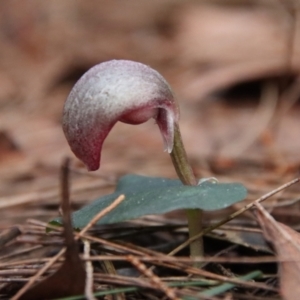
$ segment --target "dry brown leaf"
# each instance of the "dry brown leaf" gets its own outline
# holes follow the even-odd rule
[[[285,300],[295,300],[299,299],[300,289],[300,234],[289,227],[276,221],[260,204],[256,204],[257,208],[256,216],[261,227],[262,227],[265,238],[274,246],[279,263],[280,289],[281,293]]]
[[[252,249],[255,251],[259,251],[267,253],[272,253],[263,236],[262,233],[258,232],[252,232],[242,231],[219,228],[217,229],[216,229],[212,232],[206,235],[211,237],[214,239],[229,241],[230,242],[237,245],[241,245],[244,247]]]

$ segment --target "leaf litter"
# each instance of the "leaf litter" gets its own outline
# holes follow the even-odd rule
[[[183,271],[190,274],[204,276],[211,279],[215,280],[215,285],[219,281],[226,281],[231,282],[234,286],[239,285],[250,288],[250,287],[255,288],[254,287],[271,291],[277,291],[273,287],[256,283],[252,284],[241,281],[237,279],[219,275],[203,270],[199,270],[188,266],[188,264],[184,264],[180,263],[180,257],[173,261],[166,257],[161,253],[151,250],[147,250],[142,247],[138,247],[131,244],[126,243],[125,245],[119,242],[112,242],[106,241],[108,247],[104,253],[115,247],[116,252],[122,251],[126,255],[121,257],[121,260],[126,261],[133,261],[132,255],[138,255],[137,262],[133,264],[139,264],[138,261],[141,260],[147,259],[153,263],[157,266],[162,266],[173,269]],[[114,278],[119,278],[119,281],[114,281],[111,274],[108,273],[109,277],[99,276],[98,272],[95,272],[94,277],[94,281],[98,279],[102,282],[110,282],[115,284],[119,284],[132,285],[133,283],[128,277],[120,276],[115,274]],[[118,257],[114,255],[108,255],[109,251],[105,254],[98,258],[95,256],[96,261],[107,260],[115,261]],[[138,279],[135,284],[140,287],[147,287],[153,289],[157,289],[156,285],[152,286],[151,283],[146,284],[139,281],[142,279]],[[95,241],[100,242],[105,244],[104,241],[96,237],[95,238],[83,235],[82,237],[86,239],[91,239],[91,241]],[[220,285],[220,289],[212,289],[217,291],[224,292],[227,288],[231,288],[233,286],[229,284],[224,286],[224,288]],[[156,280],[151,277],[157,276],[152,273],[147,273],[151,278],[150,282],[154,280]],[[190,293],[182,292],[177,292],[177,294],[186,296]],[[268,193],[265,197],[260,197],[264,200],[268,198],[272,193]],[[163,292],[166,292],[169,296],[173,292],[166,291],[163,287]],[[273,193],[277,192],[278,192],[288,185],[285,185]],[[209,284],[205,281],[197,285],[203,286],[203,284]],[[12,263],[22,265],[22,261],[18,262],[19,261]],[[210,262],[214,264],[214,258],[213,256]],[[255,202],[251,205],[248,205],[248,208],[254,206]],[[35,263],[40,260],[36,260],[28,263]],[[142,267],[142,270],[147,270],[147,267]],[[132,253],[129,258],[127,253]],[[44,224],[44,228],[49,225],[48,224]],[[240,263],[242,263],[240,259],[236,260]],[[194,260],[189,259],[191,264]],[[260,271],[259,273],[252,273],[262,275]],[[187,282],[185,286],[190,286]],[[170,285],[172,281],[170,282],[166,282]],[[203,292],[203,295],[206,295],[206,292]],[[296,183],[295,179],[292,183]],[[211,292],[207,292],[208,294],[213,293]],[[199,295],[202,294],[198,291]],[[68,271],[67,274],[71,274]],[[176,285],[176,281],[173,286]],[[244,278],[249,278],[247,277],[241,277]],[[7,265],[9,268],[9,263]],[[194,287],[192,283],[190,284]],[[202,260],[205,261],[205,258]],[[250,278],[252,278],[250,274]],[[155,217],[154,220],[155,223]]]

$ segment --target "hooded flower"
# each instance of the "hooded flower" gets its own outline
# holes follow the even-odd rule
[[[169,153],[172,151],[174,135],[174,124],[178,121],[179,115],[178,108],[173,94],[169,85],[163,77],[155,70],[143,64],[136,62],[124,60],[113,60],[98,64],[85,73],[74,86],[65,103],[63,114],[63,128],[65,135],[72,150],[77,157],[82,160],[89,170],[98,170],[100,163],[101,151],[104,140],[116,122],[119,121],[130,124],[139,124],[145,122],[151,118],[155,119],[159,127],[164,140],[165,148]]]

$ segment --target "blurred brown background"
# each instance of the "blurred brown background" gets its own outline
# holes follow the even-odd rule
[[[130,59],[145,63],[160,71],[172,85],[180,104],[182,133],[189,157],[199,177],[213,175],[207,161],[211,159],[250,160],[263,165],[265,161],[281,165],[297,164],[299,160],[300,139],[299,134],[299,108],[297,104],[300,90],[298,79],[300,68],[300,48],[299,1],[252,0],[202,1],[153,0],[147,1],[53,0],[49,1],[27,0],[0,1],[0,201],[0,208],[18,205],[18,219],[43,215],[40,204],[58,203],[58,172],[63,156],[73,157],[75,200],[89,200],[100,194],[98,187],[124,173],[132,173],[176,177],[168,155],[162,151],[163,147],[159,131],[153,121],[136,127],[118,123],[105,142],[100,170],[90,175],[72,154],[63,135],[60,123],[63,104],[70,90],[78,78],[93,65],[109,59]],[[35,203],[28,212],[22,211],[22,204]],[[4,213],[1,225],[12,219],[10,214]]]

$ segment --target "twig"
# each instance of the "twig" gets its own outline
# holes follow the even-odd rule
[[[125,198],[125,196],[124,195],[120,195],[119,197],[114,200],[111,204],[101,211],[95,216],[93,218],[80,232],[78,235],[80,237],[84,235],[90,228],[96,224],[99,220],[110,212],[118,206]]]
[[[125,196],[122,194],[117,198],[108,206],[97,214],[80,232],[77,236],[76,234],[76,239],[84,237],[86,241],[86,237],[84,235],[88,230],[96,224],[99,220],[110,212],[118,206],[121,202],[125,200]],[[103,267],[106,272],[113,275],[116,275],[117,273],[113,264],[111,261],[103,261]],[[126,296],[122,293],[118,294],[116,294],[114,298],[118,300],[124,300]],[[91,293],[91,297],[93,297],[92,295]],[[94,298],[89,298],[92,299]]]
[[[274,256],[251,257],[247,256],[243,257],[220,257],[216,256],[210,257],[198,257],[194,258],[188,257],[175,257],[164,255],[159,257],[153,256],[144,256],[138,257],[139,260],[147,263],[149,262],[153,263],[160,262],[170,262],[174,263],[178,262],[180,263],[191,264],[194,262],[217,263],[224,263],[237,264],[244,263],[242,264],[264,263],[276,262],[280,261],[284,262],[291,261],[295,262],[295,260],[279,260]],[[95,261],[110,260],[115,261],[125,261],[128,256],[124,255],[99,255],[88,258],[88,260]],[[237,245],[232,245],[235,246]],[[229,249],[224,249],[227,250]]]
[[[280,260],[273,256],[251,257],[215,257],[199,257],[195,258],[185,257],[175,257],[165,255],[161,256],[140,256],[139,259],[144,262],[154,262],[158,261],[167,262],[179,262],[188,264],[192,264],[194,262],[217,263],[224,263],[237,264],[241,263],[246,264],[258,263],[283,262],[287,262],[288,260]],[[40,263],[44,263],[49,261],[53,258],[44,258],[42,259],[30,259],[22,260],[15,262],[4,263],[0,265],[0,268],[7,268],[14,267],[14,269],[0,270],[0,275],[9,275],[19,271],[22,272],[22,269],[18,269],[18,266],[21,266]],[[83,258],[84,261],[88,260],[91,261],[103,261],[107,260],[116,261],[126,261],[128,255],[96,255],[98,256],[93,256],[88,259]],[[25,269],[26,272],[34,272],[34,270],[30,270]],[[294,260],[289,260],[291,261],[296,261]]]
[[[145,254],[141,251],[133,249],[131,249],[125,245],[118,243],[113,242],[97,237],[86,235],[80,236],[80,233],[74,232],[76,238],[83,238],[95,242],[111,247],[123,252],[141,255]],[[46,223],[41,221],[33,220],[29,220],[30,223],[40,225],[38,226],[42,226],[45,228],[51,229],[57,231],[62,231],[62,228]]]
[[[140,261],[137,257],[130,255],[128,257],[127,255],[127,260],[132,264],[144,275],[149,278],[152,283],[166,295],[169,299],[174,300],[180,300],[176,295],[176,290],[169,287],[157,276]]]
[[[92,263],[89,259],[90,257],[90,242],[86,240],[83,241],[84,245],[84,253],[83,257],[86,261],[85,262],[86,280],[85,285],[85,296],[87,300],[94,300],[96,299],[93,294],[93,268]]]
[[[17,256],[25,254],[35,250],[43,248],[43,246],[41,246],[40,244],[26,249],[22,249],[18,251],[13,252],[2,256],[0,256],[0,260],[2,260],[14,257],[15,256]]]
[[[36,281],[61,257],[65,252],[66,250],[66,248],[62,248],[58,254],[57,254],[46,263],[35,275],[31,277],[27,283],[19,290],[17,294],[12,297],[11,300],[16,300],[20,298],[34,283]]]

